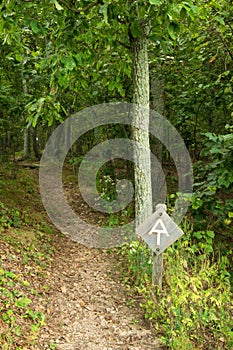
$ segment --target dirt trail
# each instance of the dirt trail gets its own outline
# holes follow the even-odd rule
[[[55,242],[56,254],[54,268],[50,276],[50,283],[52,287],[48,297],[47,311],[50,316],[45,327],[41,333],[39,346],[43,349],[51,349],[50,344],[54,344],[58,350],[116,350],[114,349],[130,350],[161,349],[159,345],[153,330],[148,327],[143,319],[142,312],[139,307],[133,307],[128,306],[129,296],[127,292],[126,287],[121,284],[118,271],[116,267],[116,257],[112,254],[98,250],[86,248],[65,238],[58,237]]]

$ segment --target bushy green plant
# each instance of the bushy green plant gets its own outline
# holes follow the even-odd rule
[[[18,227],[21,221],[21,217],[20,212],[16,209],[15,208],[9,209],[4,203],[0,202],[0,231],[2,226],[4,228],[14,227]]]
[[[197,164],[196,168],[197,176],[197,181],[195,184],[195,192],[192,198],[192,205],[194,217],[196,218],[196,224],[206,221],[209,227],[214,227],[223,228],[227,226],[228,230],[232,222],[233,214],[233,133],[229,133],[224,135],[218,135],[209,132],[204,134],[206,138],[205,147],[201,153],[205,157],[205,161]]]
[[[45,316],[43,312],[40,312],[34,309],[32,301],[27,295],[23,293],[20,287],[24,286],[24,290],[26,286],[30,291],[30,284],[27,280],[23,280],[20,275],[17,275],[11,271],[0,268],[0,291],[1,297],[0,301],[1,321],[4,326],[0,331],[0,343],[4,348],[9,349],[13,348],[13,337],[20,337],[23,330],[23,326],[25,326],[22,321],[24,319],[28,319],[30,322],[30,335],[32,339],[37,335],[39,330],[45,323]],[[28,291],[29,295],[31,292]]]
[[[159,291],[151,285],[151,252],[145,245],[138,241],[124,246],[120,252],[125,257],[124,261],[126,280],[143,298],[141,305],[145,311],[145,317],[153,323],[164,345],[171,349],[190,350],[202,349],[204,345],[206,349],[231,349],[233,345],[232,319],[233,311],[232,298],[230,284],[230,275],[228,271],[230,266],[229,257],[232,252],[214,259],[214,252],[210,248],[213,232],[189,232],[164,253],[164,267],[163,290]],[[194,242],[191,237],[195,237]]]
[[[140,286],[143,281],[149,281],[152,271],[152,257],[151,253],[145,244],[144,244],[139,240],[137,240],[125,245],[119,250],[120,254],[127,257],[125,268],[127,272],[125,279],[129,284],[133,284],[135,286]]]

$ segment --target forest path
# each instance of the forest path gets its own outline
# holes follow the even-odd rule
[[[47,325],[42,329],[39,342],[42,349],[52,349],[56,344],[56,349],[61,350],[113,350],[117,349],[130,350],[161,349],[154,331],[143,319],[143,314],[139,306],[129,306],[130,302],[134,304],[126,287],[120,281],[120,273],[116,267],[117,259],[114,253],[84,247],[59,235],[55,241],[55,256],[54,267],[49,277],[51,288],[48,296],[47,307],[47,313],[51,316],[47,320]]]

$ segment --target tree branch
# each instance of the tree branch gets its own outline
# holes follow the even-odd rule
[[[117,40],[117,43],[124,47],[128,49],[130,49],[130,46],[124,43],[119,40]]]
[[[227,51],[233,61],[233,52],[230,50],[228,42],[224,39],[226,38],[223,38],[221,34],[216,30],[214,30],[215,32],[219,37],[223,44],[223,45]]]

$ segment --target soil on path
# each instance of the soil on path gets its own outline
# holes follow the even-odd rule
[[[23,346],[22,349],[43,350],[47,349],[66,350],[143,350],[150,349],[157,350],[161,349],[155,331],[143,317],[143,311],[139,306],[140,300],[137,300],[137,296],[131,296],[130,291],[121,281],[121,272],[118,266],[117,256],[114,251],[110,253],[105,250],[87,248],[63,236],[54,229],[54,234],[51,242],[55,249],[52,264],[51,260],[46,268],[45,279],[40,283],[47,288],[39,291],[40,278],[33,277],[32,282],[28,273],[27,278],[31,284],[38,292],[38,298],[32,299],[37,310],[39,305],[46,316],[46,324],[40,331],[39,337],[35,340],[34,344],[28,348]],[[83,201],[76,187],[72,183],[64,185],[69,201],[81,218],[91,218],[95,223],[99,219]],[[19,196],[23,198],[23,208],[34,215],[37,210],[46,222],[47,215],[43,210],[40,199],[35,196],[38,191],[37,184],[33,190],[33,198],[21,191]],[[24,265],[16,266],[17,261],[10,261],[10,265],[2,266],[8,270],[12,269],[18,274],[24,271]],[[38,179],[38,169],[29,170],[31,175]],[[2,249],[3,253],[8,250],[11,256],[10,247],[4,243]],[[32,207],[30,212],[31,203],[35,203]]]
[[[130,350],[161,349],[153,329],[143,319],[142,311],[138,306],[130,307],[130,298],[129,291],[120,281],[120,273],[117,269],[116,254],[84,247],[66,238],[58,236],[55,243],[56,253],[54,266],[50,276],[51,289],[48,296],[47,311],[48,315],[47,324],[41,332],[39,345],[41,349],[51,349],[53,344],[59,350],[113,350],[117,349]]]

